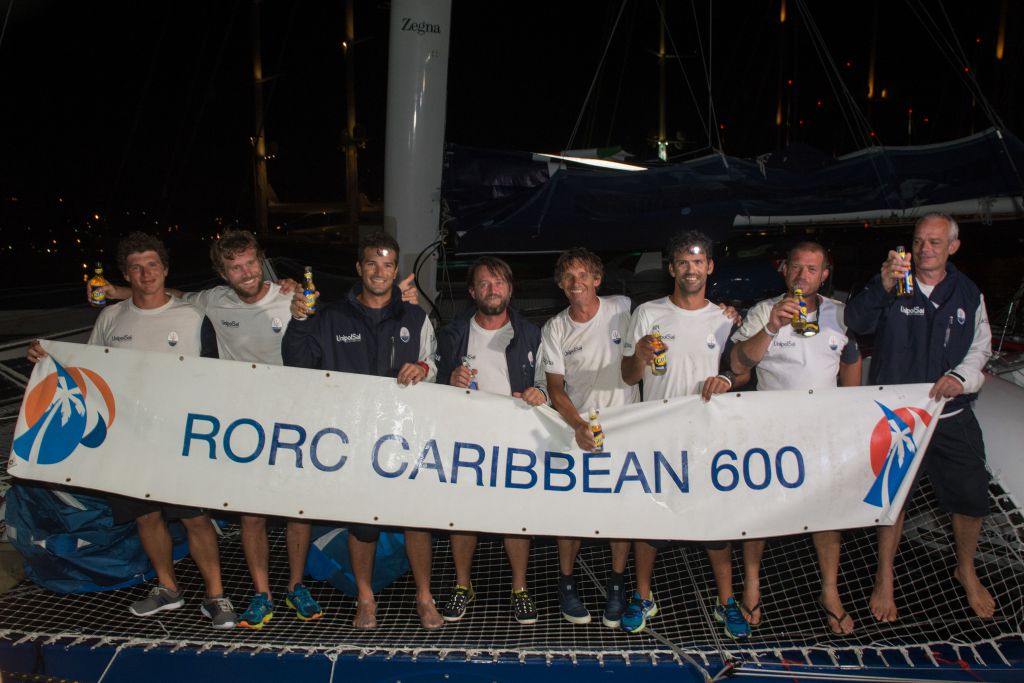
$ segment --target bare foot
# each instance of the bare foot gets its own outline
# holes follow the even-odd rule
[[[750,626],[757,626],[762,622],[763,612],[759,587],[749,585],[744,587],[743,593],[740,603],[741,610],[746,620]]]
[[[829,590],[821,593],[819,597],[819,602],[826,614],[829,628],[834,635],[851,635],[854,631],[854,623],[852,618],[845,609],[839,596],[838,591],[834,590]]]
[[[898,613],[894,598],[892,578],[885,580],[877,579],[869,603],[871,613],[878,621],[886,623],[897,621]]]
[[[964,572],[959,567],[954,571],[954,576],[964,589],[967,596],[969,605],[976,615],[983,619],[992,619],[995,611],[995,601],[991,594],[980,581],[974,571]]]
[[[422,628],[432,631],[439,629],[445,624],[433,601],[424,601],[416,600],[416,609],[420,619]]]
[[[356,613],[352,623],[354,627],[361,630],[371,630],[377,628],[376,609],[376,603],[372,600],[366,601],[358,601]]]

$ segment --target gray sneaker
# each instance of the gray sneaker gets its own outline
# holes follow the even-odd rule
[[[232,629],[236,624],[236,613],[231,602],[226,596],[205,599],[201,606],[201,613],[212,621],[212,627],[216,629]]]
[[[148,616],[161,611],[179,609],[184,603],[183,593],[175,592],[158,585],[150,590],[148,597],[132,604],[129,608],[130,612],[136,616]]]

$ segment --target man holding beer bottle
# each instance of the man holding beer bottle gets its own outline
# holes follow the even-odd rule
[[[949,215],[929,212],[916,223],[912,246],[914,286],[902,297],[897,284],[911,271],[911,263],[895,250],[889,252],[879,274],[847,306],[848,327],[860,334],[875,333],[875,348],[868,379],[874,384],[934,382],[929,397],[948,399],[919,471],[928,475],[940,507],[950,514],[956,547],[957,567],[953,575],[963,588],[974,613],[985,620],[993,618],[996,601],[977,576],[974,560],[983,520],[989,511],[988,480],[982,435],[971,406],[984,382],[983,370],[991,353],[991,334],[983,295],[975,284],[948,261],[960,247],[958,223]],[[895,525],[878,527],[879,561],[870,606],[873,616],[884,623],[897,620],[898,612],[894,598],[894,561],[906,513],[901,512]]]
[[[574,431],[577,445],[585,451],[599,451],[601,445],[596,443],[594,428],[599,416],[590,421],[589,416],[599,410],[636,402],[639,397],[638,387],[626,385],[621,376],[622,338],[629,326],[631,302],[626,296],[597,296],[603,274],[603,264],[597,255],[585,248],[574,248],[561,253],[555,267],[555,280],[568,299],[570,305],[543,326],[541,358],[552,405]],[[584,624],[590,622],[590,615],[580,598],[573,572],[581,541],[576,538],[558,538],[560,568],[559,601],[563,617],[571,623]],[[629,540],[612,540],[610,544],[612,565],[607,587],[607,599],[602,618],[603,625],[610,628],[619,628],[626,599],[623,575],[626,569],[629,552]]]
[[[506,262],[496,257],[482,256],[472,264],[467,273],[467,287],[475,305],[446,325],[439,333],[437,358],[438,382],[468,389],[475,380],[480,391],[521,398],[533,407],[545,403],[547,397],[537,386],[537,359],[540,343],[540,329],[509,305],[513,291],[511,270]],[[475,596],[471,580],[472,561],[477,542],[477,534],[452,532],[450,538],[457,582],[441,612],[446,622],[460,621]],[[503,539],[512,574],[511,608],[517,622],[525,625],[537,623],[538,611],[526,585],[530,537],[508,535]]]
[[[815,242],[799,242],[790,251],[782,269],[788,293],[758,303],[749,310],[744,324],[732,337],[734,344],[730,355],[731,369],[738,373],[748,372],[755,367],[759,391],[829,388],[860,385],[861,357],[855,338],[847,334],[843,303],[819,295],[819,289],[829,277],[830,264],[825,247]],[[819,600],[832,633],[844,636],[853,632],[854,622],[844,608],[838,590],[838,573],[842,535],[837,531],[824,531],[811,534],[818,557],[822,582]],[[759,575],[765,540],[757,539],[743,542],[744,588],[740,605],[751,627],[760,624],[762,615]],[[797,331],[795,321],[803,324]]]
[[[675,281],[672,295],[640,305],[633,314],[623,348],[621,371],[623,381],[632,386],[644,380],[643,401],[655,401],[699,393],[704,401],[729,390],[737,380],[735,374],[720,365],[728,359],[727,346],[733,325],[728,313],[705,298],[707,278],[713,272],[712,241],[705,235],[695,230],[673,236],[667,248],[669,272]],[[649,619],[658,613],[651,588],[651,579],[658,549],[663,544],[638,540],[634,545],[637,586],[622,618],[622,628],[628,632],[641,632]],[[724,624],[725,634],[739,640],[749,636],[749,628],[731,592],[731,559],[729,543],[705,543],[718,588],[719,600],[715,610],[716,619]]]

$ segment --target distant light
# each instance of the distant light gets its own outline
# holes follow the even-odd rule
[[[928,123],[930,118],[926,117],[922,119],[924,123]]]
[[[881,97],[882,99],[886,99],[887,97],[887,89],[883,88],[881,92]]]
[[[912,108],[908,108],[907,113],[909,114],[913,114],[913,110]]]
[[[848,61],[845,64],[846,68],[851,68],[852,66],[852,62]]]
[[[787,81],[787,85],[791,86],[793,85],[793,81],[792,79],[788,79]]]
[[[780,7],[780,15],[779,20],[780,24],[784,24],[786,21],[787,12],[786,9],[786,0],[781,0]]]
[[[869,224],[868,222],[864,222],[863,225],[864,228],[869,228]]]
[[[93,215],[93,219],[98,221],[99,219],[100,221],[100,217],[98,213],[94,213]]]
[[[720,130],[723,130],[727,127],[723,124],[720,124],[719,127]]]
[[[348,45],[347,41],[342,41],[341,46],[344,48],[342,49],[347,49]]]
[[[801,126],[804,125],[804,121],[803,119],[799,119],[797,124]]]
[[[963,69],[964,72],[966,73],[970,72],[970,68],[965,66]]]
[[[869,132],[869,137],[875,137],[875,133],[876,132],[873,131]]]
[[[977,44],[981,44],[982,43],[982,39],[979,37],[978,36],[975,40],[976,45]]]
[[[817,103],[817,107],[821,108],[823,105],[823,104],[822,100],[818,100]]]

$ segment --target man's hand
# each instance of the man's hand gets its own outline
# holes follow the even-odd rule
[[[797,299],[790,297],[786,297],[775,304],[770,311],[769,318],[765,325],[766,332],[770,335],[775,335],[784,327],[791,324],[794,316],[799,312],[800,308]]]
[[[638,340],[635,346],[635,356],[639,358],[642,363],[649,364],[654,360],[654,351],[652,346],[653,336],[649,335],[645,335]]]
[[[713,376],[708,378],[704,381],[701,393],[701,397],[704,402],[708,402],[713,395],[723,393],[727,391],[731,388],[731,383],[724,378],[719,376]]]
[[[468,368],[462,365],[459,365],[453,370],[449,379],[449,385],[461,388],[468,388],[472,377],[476,374],[476,370]]]
[[[398,283],[401,293],[401,301],[415,305],[418,305],[418,291],[414,283],[414,274],[410,274]]]
[[[743,319],[737,310],[733,306],[720,303],[718,305],[723,314],[737,327],[742,325]]]
[[[130,298],[132,294],[130,287],[124,287],[108,284],[101,288],[106,298],[112,300],[116,300],[118,301]],[[86,282],[87,299],[91,300],[92,296],[92,289]]]
[[[957,379],[950,375],[944,375],[933,385],[929,392],[929,398],[935,399],[940,398],[949,399],[963,394],[964,390],[963,384]]]
[[[40,340],[34,340],[29,346],[26,354],[27,360],[34,364],[46,357],[48,354],[42,346]]]
[[[281,288],[281,293],[286,295],[304,291],[302,286],[296,281],[290,278],[284,278],[278,281],[278,283]]]
[[[401,368],[397,376],[398,383],[402,385],[414,385],[418,383],[427,376],[427,370],[421,365],[417,363],[405,363]]]
[[[294,293],[290,309],[293,319],[300,320],[308,319],[309,315],[306,305],[303,290],[299,289]],[[319,299],[319,293],[317,290],[316,295]]]
[[[574,429],[575,440],[578,446],[585,452],[594,452],[596,449],[596,444],[593,437],[593,433],[588,422],[579,422]]]
[[[521,392],[513,392],[513,397],[522,398],[525,402],[531,406],[537,406],[546,404],[546,398],[543,392],[534,387],[530,387]]]
[[[896,286],[898,280],[903,278],[907,272],[911,271],[911,266],[909,260],[909,254],[905,254],[903,257],[894,250],[889,250],[887,260],[881,265],[881,282],[883,287],[887,292],[891,292]]]

